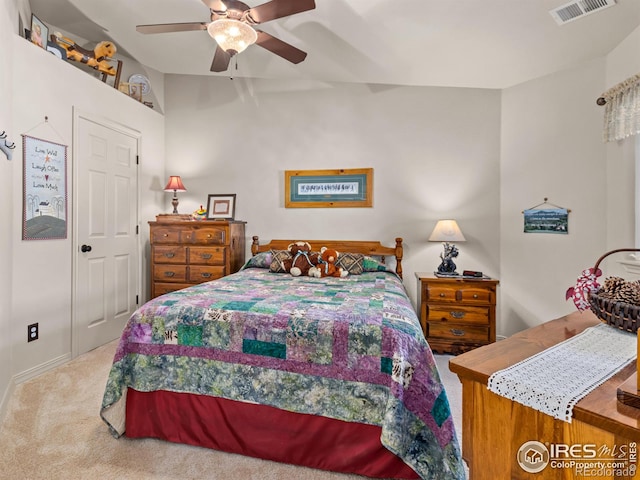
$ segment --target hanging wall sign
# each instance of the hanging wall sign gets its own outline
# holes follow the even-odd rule
[[[50,239],[67,239],[67,199],[66,174],[67,146],[28,136],[23,134],[23,240]]]
[[[522,211],[524,218],[524,233],[540,233],[563,234],[568,234],[568,214],[572,211],[549,202],[545,196],[544,202],[528,209]]]

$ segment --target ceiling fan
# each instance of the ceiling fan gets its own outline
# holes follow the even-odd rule
[[[206,30],[215,40],[217,45],[210,71],[221,72],[227,70],[231,57],[241,52],[249,46],[254,43],[266,49],[295,64],[302,62],[308,56],[305,52],[269,34],[255,28],[254,26],[269,21],[314,9],[316,0],[273,0],[252,8],[238,0],[201,0],[211,10],[211,22],[200,22],[140,25],[135,28],[139,33],[148,34]]]

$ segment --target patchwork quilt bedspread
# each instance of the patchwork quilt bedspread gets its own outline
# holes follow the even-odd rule
[[[401,280],[391,272],[367,272],[342,278],[294,277],[288,274],[272,273],[263,268],[249,268],[235,274],[153,299],[134,312],[123,331],[105,389],[100,415],[117,438],[124,433],[126,393],[128,387],[144,392],[160,390],[215,396],[243,402],[265,404],[289,411],[381,426],[381,443],[401,458],[424,479],[463,479],[464,470],[446,393],[440,380],[434,359]]]

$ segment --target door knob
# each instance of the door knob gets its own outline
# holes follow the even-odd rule
[[[81,251],[84,253],[89,252],[93,249],[92,248],[90,245],[82,245],[81,247]]]

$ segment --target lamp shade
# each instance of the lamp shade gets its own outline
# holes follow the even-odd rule
[[[186,192],[186,189],[183,184],[180,176],[170,176],[169,180],[166,186],[165,185],[164,191]]]
[[[433,230],[428,240],[436,242],[464,242],[465,238],[455,220],[439,220]]]

